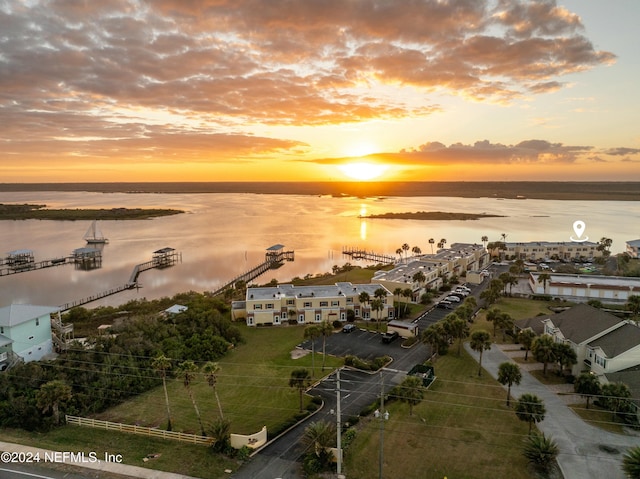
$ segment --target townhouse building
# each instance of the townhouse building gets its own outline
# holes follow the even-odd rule
[[[591,242],[587,241],[583,242],[558,242],[539,241],[535,242],[509,242],[505,243],[505,250],[497,249],[492,251],[493,256],[499,255],[508,259],[520,259],[532,261],[547,260],[560,260],[567,261],[578,258],[590,260],[602,256],[603,252],[597,249],[598,243]]]
[[[380,284],[353,284],[349,282],[340,282],[333,285],[301,286],[286,284],[269,287],[248,287],[244,301],[237,301],[232,304],[232,320],[245,320],[248,326],[269,325],[279,325],[286,321],[301,324],[339,321],[346,322],[348,310],[353,310],[357,318],[368,320],[383,319],[381,320],[393,319],[394,315],[393,296],[390,291]],[[374,311],[370,305],[375,298],[375,292],[380,289],[383,291],[382,310]],[[369,301],[361,302],[360,297],[363,292],[368,293]]]
[[[567,274],[555,273],[546,273],[530,272],[529,277],[529,286],[534,294],[544,294],[574,301],[583,302],[594,299],[607,303],[626,302],[631,295],[640,295],[640,278],[630,277]],[[543,273],[547,275],[542,277]]]

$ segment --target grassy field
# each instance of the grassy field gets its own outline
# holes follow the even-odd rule
[[[257,432],[265,425],[268,431],[275,430],[299,411],[299,396],[296,390],[289,387],[288,383],[292,369],[303,367],[311,370],[312,362],[311,354],[292,360],[291,351],[303,340],[304,328],[296,326],[284,326],[268,328],[251,328],[240,325],[246,343],[229,352],[219,363],[221,370],[218,376],[217,389],[225,418],[231,421],[233,433],[244,434]],[[95,416],[100,419],[123,423],[165,428],[167,424],[163,388],[157,388]],[[181,381],[172,379],[168,384],[169,397],[174,430],[198,434],[199,428],[193,406]],[[203,378],[199,378],[191,385],[205,424],[220,417],[212,389]],[[342,363],[342,359],[327,357],[325,374]],[[315,354],[315,378],[321,377],[322,354]],[[316,342],[316,351],[321,350],[322,342],[319,338]]]
[[[531,477],[522,453],[522,441],[527,433],[527,425],[518,420],[513,410],[505,406],[506,392],[486,374],[479,379],[477,375],[477,364],[464,350],[459,358],[454,352],[438,359],[435,365],[437,379],[418,406],[414,407],[413,416],[409,416],[408,405],[394,401],[388,404],[390,419],[384,423],[384,477],[421,478],[440,478],[444,477],[469,478],[508,477],[517,479]],[[365,479],[378,476],[378,455],[380,444],[380,421],[371,417],[361,421],[357,438],[346,453],[345,473],[348,478]]]
[[[205,479],[215,479],[227,476],[225,469],[237,470],[240,466],[236,461],[211,452],[208,447],[185,444],[175,441],[156,439],[128,434],[74,426],[65,426],[45,434],[30,433],[20,430],[9,430],[3,429],[1,438],[5,441],[25,444],[55,451],[96,452],[98,457],[104,457],[104,453],[121,454],[125,464],[183,474]],[[143,461],[146,455],[159,455],[147,462]]]

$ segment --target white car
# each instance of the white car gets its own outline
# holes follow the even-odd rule
[[[452,292],[455,293],[460,294],[466,297],[467,296],[471,293],[465,289],[459,288],[457,288]]]
[[[461,299],[459,297],[455,296],[447,296],[445,299],[445,301],[455,302],[457,303],[461,301]]]

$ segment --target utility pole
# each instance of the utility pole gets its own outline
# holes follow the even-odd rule
[[[379,479],[383,478],[384,445],[384,423],[389,417],[388,411],[384,411],[384,380],[383,375],[381,370],[380,374],[381,386],[380,409],[374,412],[374,416],[380,420],[380,438],[379,461]]]
[[[341,414],[340,381],[340,368],[338,368],[336,373],[337,383],[336,389],[337,399],[337,405],[336,409],[337,413],[337,474],[338,479],[345,478],[342,474],[342,458],[341,435]]]

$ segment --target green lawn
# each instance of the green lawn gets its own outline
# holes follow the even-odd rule
[[[454,352],[438,359],[435,365],[437,379],[418,406],[414,407],[413,416],[409,416],[408,405],[394,401],[388,404],[390,419],[384,423],[384,477],[421,478],[463,477],[468,479],[495,477],[526,478],[530,477],[522,451],[522,441],[527,434],[528,428],[526,424],[518,420],[512,409],[505,407],[506,391],[486,374],[478,379],[476,362],[464,350],[459,358]],[[346,453],[345,475],[353,479],[377,477],[380,440],[380,422],[370,416],[360,422],[357,438]]]
[[[217,388],[225,419],[231,420],[231,433],[247,434],[259,431],[265,425],[268,431],[275,430],[297,413],[299,409],[299,396],[297,391],[289,387],[288,383],[292,369],[303,367],[311,369],[312,362],[311,353],[298,359],[291,359],[291,351],[303,340],[304,328],[297,326],[284,326],[264,328],[250,328],[240,324],[246,343],[228,353],[219,363],[221,367]],[[163,389],[159,387],[95,416],[99,419],[162,428],[166,427],[166,413]],[[181,381],[175,379],[168,381],[169,400],[174,431],[198,433],[199,428],[193,406]],[[205,424],[219,417],[217,405],[212,389],[202,377],[192,383],[195,398]],[[326,357],[327,370],[321,372],[322,354],[315,354],[315,375],[317,379],[342,363],[342,358]],[[322,339],[316,339],[316,348],[321,351]]]

